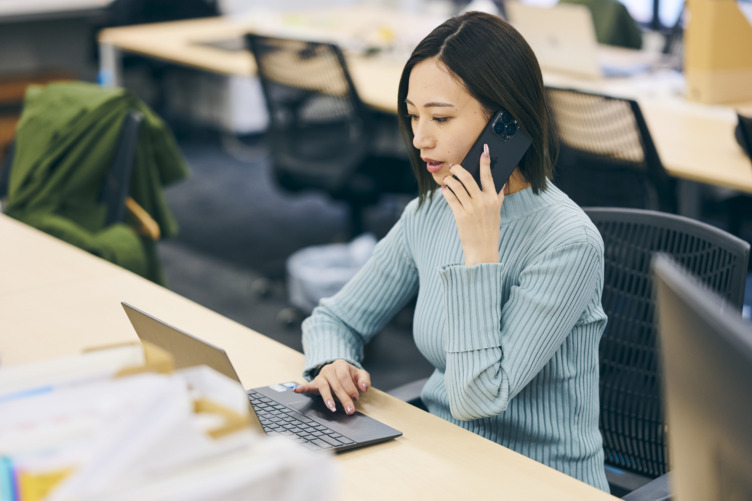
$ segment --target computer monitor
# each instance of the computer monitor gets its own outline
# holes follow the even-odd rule
[[[720,298],[702,287],[686,272],[667,256],[658,255],[652,263],[657,293],[659,326],[668,429],[669,457],[673,498],[679,501],[731,501],[752,499],[752,326],[730,307],[725,310]]]

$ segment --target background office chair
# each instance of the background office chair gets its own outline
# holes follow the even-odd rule
[[[741,310],[750,245],[728,233],[696,220],[655,211],[612,208],[585,208],[586,212],[602,234],[605,251],[605,277],[602,303],[609,320],[600,343],[600,426],[604,441],[608,478],[614,494],[621,495],[667,472],[668,467],[661,387],[653,281],[650,269],[651,258],[657,251],[669,255],[722,297],[732,310]]]
[[[350,211],[350,236],[357,236],[363,230],[363,213],[365,208],[378,202],[383,193],[414,193],[416,187],[407,158],[381,154],[376,151],[377,121],[359,98],[340,49],[332,44],[248,34],[245,41],[255,57],[270,119],[269,138],[274,178],[280,186],[289,191],[317,190],[346,203]]]
[[[144,116],[138,111],[131,111],[124,117],[114,156],[111,165],[102,182],[99,199],[106,207],[105,224],[107,226],[125,221],[127,211],[135,218],[139,232],[155,240],[159,240],[160,232],[158,224],[133,198],[128,195],[132,170],[135,158],[139,131]],[[4,202],[8,194],[11,169],[15,154],[15,141],[9,145],[4,159],[0,166],[0,202]]]
[[[6,214],[154,281],[164,282],[155,242],[162,236],[174,236],[178,228],[164,197],[162,186],[186,177],[188,170],[169,130],[145,105],[121,89],[105,88],[82,82],[66,82],[31,88],[27,93],[23,114],[17,130],[12,161],[8,163],[0,177],[7,175],[7,202],[4,208]]]
[[[675,213],[677,205],[675,181],[665,172],[638,104],[632,100],[562,88],[547,87],[547,93],[555,123],[561,142],[560,156],[556,168],[555,183],[577,203],[581,206],[612,206],[659,210]]]

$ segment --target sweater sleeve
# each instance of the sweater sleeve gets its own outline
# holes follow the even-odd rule
[[[446,364],[445,381],[451,412],[456,419],[467,420],[489,417],[505,411],[510,400],[522,390],[544,367],[567,338],[601,284],[602,252],[590,242],[568,244],[552,249],[535,258],[520,274],[518,283],[509,289],[508,297],[504,297],[502,286],[502,264],[483,264],[472,267],[451,264],[441,270],[447,316]]]
[[[302,324],[305,359],[304,377],[310,381],[314,367],[339,359],[343,359],[360,368],[364,345],[417,293],[418,275],[415,264],[408,251],[405,236],[404,215],[377,245],[372,256],[358,273],[333,297],[321,300],[320,304]]]

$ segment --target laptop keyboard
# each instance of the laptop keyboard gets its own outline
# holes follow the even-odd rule
[[[270,399],[252,389],[248,394],[254,409],[267,435],[272,436],[277,435],[288,436],[310,449],[329,449],[354,444],[355,442],[298,412]]]

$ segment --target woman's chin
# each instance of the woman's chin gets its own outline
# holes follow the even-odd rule
[[[433,180],[440,186],[444,185],[443,178],[450,174],[443,172],[443,169],[442,171],[435,173],[432,174]]]

